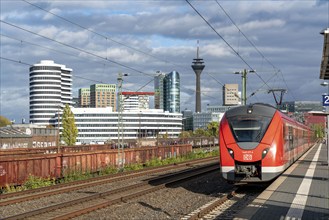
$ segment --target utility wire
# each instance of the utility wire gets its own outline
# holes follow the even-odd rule
[[[218,36],[222,39],[225,43],[236,55],[237,56],[248,66],[251,71],[255,73],[268,88],[271,89],[271,88],[261,76],[256,72],[242,56],[226,41],[216,30],[201,14],[189,1],[190,0],[186,0],[186,1],[190,6],[204,21],[217,35]]]
[[[77,58],[76,54],[73,54],[58,50],[48,47],[43,46],[35,43],[23,40],[18,39],[10,36],[6,35],[0,33],[0,36],[6,37],[13,40],[19,41],[20,43],[24,43],[38,47],[51,51],[57,52],[58,53],[63,54]],[[103,64],[105,63],[95,61],[92,62],[97,62],[97,63],[105,65]]]
[[[171,62],[165,59],[162,59],[149,53],[143,51],[133,47],[126,44],[113,39],[109,37],[99,33],[89,28],[87,28],[62,16],[56,14],[37,5],[29,2],[25,0],[22,0],[22,1],[43,11],[52,15],[69,23],[79,27],[84,30],[86,30],[90,32],[107,40],[109,40],[117,44],[125,47],[132,50],[148,56],[153,58],[157,60],[162,62],[171,64],[182,68],[183,67],[179,65]]]
[[[23,62],[19,60],[16,60],[0,56],[0,59],[6,60],[12,62],[21,64],[26,65],[32,67],[33,65],[29,63]],[[80,78],[86,80],[100,83],[104,83],[104,82],[96,80],[83,77],[75,75],[76,74],[72,74],[72,76],[76,78]]]
[[[104,60],[110,62],[128,69],[145,75],[153,77],[151,74],[149,74],[131,67],[127,65],[123,64],[113,60],[108,59],[88,51],[78,48],[62,42],[56,40],[45,36],[31,31],[26,29],[10,23],[2,20],[0,20],[3,23],[16,28],[27,32],[38,36],[46,39],[57,43],[62,45],[87,54]]]
[[[287,84],[281,71],[271,62],[267,59],[264,55],[256,46],[244,33],[237,25],[231,17],[222,6],[218,1],[219,0],[215,0],[218,5],[229,19],[232,23],[244,37],[254,48],[264,60],[266,60],[267,63],[270,64],[275,71],[275,73],[273,74],[277,75],[277,72],[280,72],[282,76],[282,78],[288,90],[289,90],[289,88]],[[292,90],[291,93],[292,97],[296,100],[294,96]],[[328,5],[329,7],[329,4]]]
[[[12,59],[0,56],[0,59],[6,60],[12,62],[26,65],[31,67],[32,66],[34,65],[28,63],[17,60]],[[72,74],[73,77],[82,79],[95,82],[99,83],[103,83],[101,84],[105,83],[102,81],[91,79],[75,75],[76,74]],[[148,82],[140,87],[139,89],[134,92],[137,92],[141,90],[154,80],[154,78]],[[134,91],[135,90],[127,89],[126,90]]]
[[[274,66],[274,64],[269,61],[263,54],[255,45],[244,33],[237,25],[234,21],[226,11],[220,4],[218,1],[219,0],[215,0],[218,5],[229,19],[232,23],[239,31],[244,37],[254,48],[260,55],[263,59],[264,59],[272,66],[275,71],[279,70]]]

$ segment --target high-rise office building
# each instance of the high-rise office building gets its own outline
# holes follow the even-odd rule
[[[51,60],[41,60],[40,63],[35,64],[29,69],[30,81],[29,90],[30,88],[30,101],[29,105],[30,109],[30,123],[44,125],[54,124],[53,123],[54,118],[57,112],[67,104],[72,105],[72,69],[68,68],[64,65],[58,64]]]
[[[123,98],[123,109],[124,111],[131,110],[136,110],[149,109],[149,96],[154,96],[154,92],[122,92]]]
[[[78,99],[79,103],[79,107],[89,107],[90,105],[90,88],[83,88],[79,89],[78,95],[79,95]]]
[[[238,86],[238,84],[225,84],[223,87],[223,93],[222,91],[223,97],[223,105],[225,106],[229,106],[238,105],[239,103]]]
[[[163,102],[164,104],[163,97],[163,80],[165,76],[165,74],[160,72],[161,71],[157,71],[157,76],[154,77],[154,108],[157,109],[164,109]]]
[[[165,111],[169,111],[171,113],[180,113],[180,79],[179,74],[177,71],[173,71],[168,74],[165,75],[163,82],[164,105],[164,109]]]
[[[116,109],[116,85],[114,84],[94,84],[90,86],[90,107],[98,108],[103,107],[111,107],[114,109]]]

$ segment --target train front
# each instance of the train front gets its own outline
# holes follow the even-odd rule
[[[254,104],[234,108],[227,111],[221,121],[219,130],[220,136],[220,159],[221,171],[224,178],[231,182],[255,182],[268,181],[276,177],[280,171],[276,169],[276,166],[281,166],[280,162],[276,161],[279,153],[277,145],[283,145],[280,141],[280,124],[281,120],[280,115],[274,107],[264,104]]]

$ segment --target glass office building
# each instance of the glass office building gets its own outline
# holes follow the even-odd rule
[[[164,97],[164,109],[165,111],[169,111],[171,113],[180,113],[180,80],[179,73],[176,71],[172,71],[164,77],[163,83]]]

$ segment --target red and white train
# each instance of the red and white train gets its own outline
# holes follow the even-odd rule
[[[312,131],[306,126],[298,122],[287,116],[272,106],[265,104],[249,104],[251,105],[242,106],[231,109],[226,112],[221,121],[219,131],[220,147],[220,163],[222,176],[230,182],[264,182],[272,180],[278,176],[293,163],[315,143],[312,140]]]

